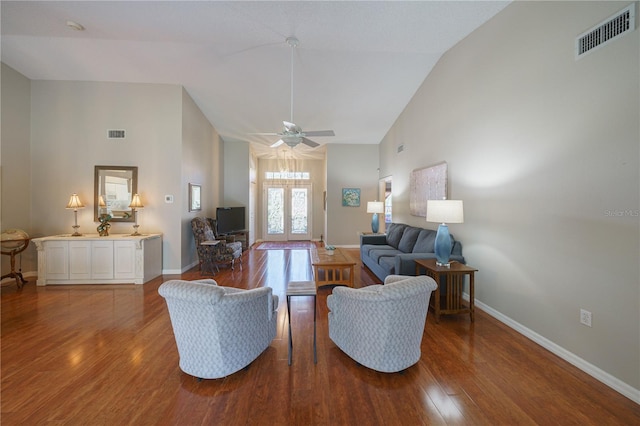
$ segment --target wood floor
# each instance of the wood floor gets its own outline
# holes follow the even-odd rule
[[[222,285],[244,288],[271,286],[280,299],[277,336],[268,349],[247,368],[224,379],[198,381],[178,369],[178,356],[164,299],[156,291],[163,281],[177,276],[163,276],[144,285],[76,286],[36,287],[34,277],[21,291],[13,284],[3,284],[1,302],[1,425],[362,425],[636,425],[640,424],[640,406],[624,397],[481,312],[476,313],[476,323],[470,323],[468,316],[445,316],[437,325],[431,312],[427,318],[420,362],[402,373],[384,374],[360,366],[338,349],[328,337],[326,298],[333,288],[321,288],[318,299],[318,363],[314,366],[312,350],[312,298],[298,297],[291,302],[294,344],[293,365],[287,366],[287,327],[285,286],[288,281],[309,279],[311,275],[307,250],[250,250],[243,255],[244,271],[224,269],[214,278]],[[355,286],[366,286],[377,282],[374,276],[358,262]],[[200,278],[199,272],[191,271],[182,275],[184,279]],[[358,259],[357,250],[348,250],[354,260]]]

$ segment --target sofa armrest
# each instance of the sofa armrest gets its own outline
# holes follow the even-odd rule
[[[360,245],[383,245],[387,244],[386,239],[386,235],[382,234],[377,234],[375,235],[361,235],[360,238]]]
[[[395,274],[400,275],[409,275],[416,276],[416,268],[415,259],[436,259],[435,253],[405,253],[396,255],[395,260]]]

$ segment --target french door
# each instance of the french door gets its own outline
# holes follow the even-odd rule
[[[279,184],[267,183],[264,187],[264,236],[265,241],[311,240],[312,235],[311,226],[312,197],[311,184]]]

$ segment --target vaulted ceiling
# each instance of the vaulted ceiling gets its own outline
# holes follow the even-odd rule
[[[211,1],[78,1],[1,1],[2,61],[32,80],[72,80],[179,84],[184,87],[226,142],[249,141],[260,156],[275,152],[270,146],[278,137],[250,135],[257,132],[280,132],[283,120],[291,119],[291,49],[286,42],[286,37],[295,36],[300,42],[293,56],[293,121],[305,130],[335,130],[335,136],[311,138],[322,145],[314,150],[300,144],[293,151],[297,156],[314,158],[327,143],[378,144],[437,62],[446,51],[505,7],[509,1],[283,1],[279,2]],[[67,25],[67,20],[82,24],[84,31],[74,30]]]

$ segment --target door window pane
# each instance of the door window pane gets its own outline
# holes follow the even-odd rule
[[[284,188],[267,188],[267,234],[284,234]]]
[[[291,234],[308,234],[308,223],[307,218],[308,214],[307,209],[307,188],[292,188],[291,193]]]

